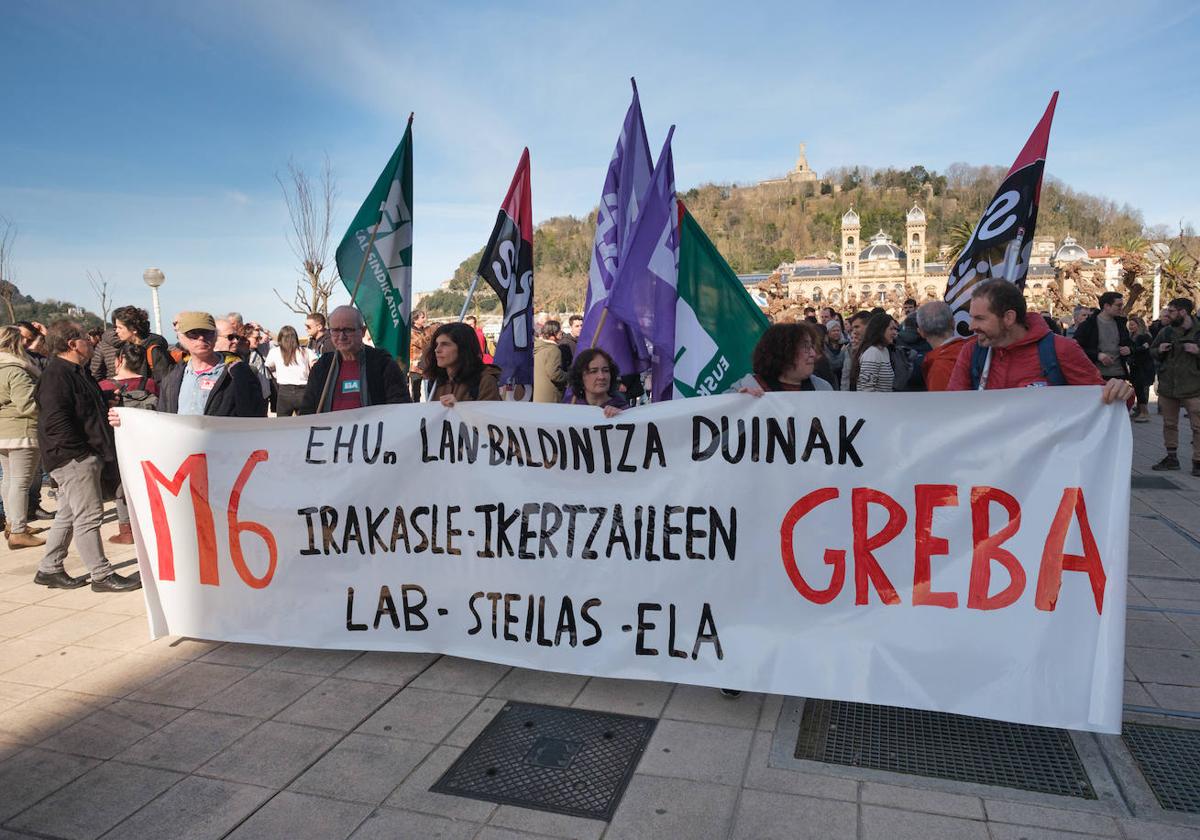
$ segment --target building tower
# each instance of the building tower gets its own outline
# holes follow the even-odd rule
[[[926,216],[919,206],[915,205],[908,212],[906,218],[906,236],[905,240],[907,256],[906,274],[913,284],[922,279],[925,273],[925,255],[927,246],[926,237]]]
[[[857,276],[859,254],[862,247],[860,236],[860,217],[851,207],[843,216],[841,221],[842,231],[842,271],[843,277],[850,278]]]

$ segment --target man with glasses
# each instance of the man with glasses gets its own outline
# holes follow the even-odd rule
[[[1166,456],[1151,468],[1156,471],[1179,470],[1181,466],[1177,456],[1179,413],[1181,408],[1186,410],[1192,430],[1192,476],[1200,476],[1200,327],[1193,317],[1194,303],[1190,299],[1178,298],[1170,302],[1165,310],[1170,322],[1153,339],[1153,353],[1159,362],[1158,383],[1158,397],[1160,412],[1163,418],[1163,432]]]
[[[329,326],[334,352],[323,354],[311,370],[299,414],[323,413],[383,404],[410,403],[411,399],[405,374],[390,354],[384,350],[363,344],[365,325],[360,312],[352,306],[340,306],[329,315]]]
[[[230,348],[232,325],[225,321],[226,334],[218,339],[217,323],[211,314],[204,312],[184,312],[179,315],[177,329],[181,343],[189,355],[188,363],[175,366],[161,384],[157,408],[159,412],[198,416],[266,417],[266,406],[258,377]]]
[[[105,421],[106,403],[103,393],[85,368],[92,358],[94,347],[80,324],[64,319],[51,324],[46,336],[49,359],[34,391],[39,410],[38,443],[42,459],[58,487],[58,508],[46,542],[45,553],[35,574],[34,583],[51,588],[75,589],[90,582],[93,592],[121,592],[141,588],[140,576],[125,577],[114,572],[104,552],[99,530],[103,516],[103,478],[116,487],[116,451],[112,433]],[[72,539],[90,575],[74,577],[65,572],[64,563]]]

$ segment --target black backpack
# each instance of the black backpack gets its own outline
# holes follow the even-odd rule
[[[124,383],[119,383],[118,393],[122,396],[122,407],[150,410],[156,410],[158,399],[158,395],[147,390],[147,376],[142,376],[135,387]]]

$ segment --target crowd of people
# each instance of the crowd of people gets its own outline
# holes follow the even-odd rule
[[[361,312],[348,305],[306,317],[306,342],[291,325],[273,333],[235,313],[181,312],[173,321],[176,343],[150,331],[146,310],[127,305],[114,311],[110,328],[90,331],[68,319],[44,325],[25,322],[0,329],[0,462],[5,535],[10,548],[45,547],[34,582],[51,587],[119,591],[139,588],[140,579],[113,571],[99,534],[105,500],[115,500],[118,530],[109,543],[132,544],[133,536],[117,469],[113,428],[121,424],[117,406],[193,416],[249,417],[292,416],[427,400],[452,408],[457,402],[504,399],[492,346],[473,318],[433,325],[423,312],[413,312],[409,369],[369,342]],[[1027,312],[1022,291],[1000,280],[977,286],[970,304],[971,337],[959,337],[950,308],[943,301],[906,301],[898,318],[880,308],[844,315],[830,307],[806,310],[804,321],[773,324],[764,332],[753,354],[753,373],[730,389],[754,395],[783,391],[936,391],[1103,383],[1105,402],[1128,401],[1133,422],[1147,422],[1150,386],[1156,381],[1167,455],[1154,469],[1178,469],[1178,410],[1186,409],[1192,427],[1194,452],[1200,452],[1200,330],[1191,300],[1173,300],[1152,325],[1123,313],[1123,299],[1117,291],[1101,295],[1096,308],[1079,311],[1068,329],[1043,313]],[[532,395],[513,395],[540,402],[595,406],[610,418],[638,403],[645,392],[640,375],[623,373],[604,349],[577,347],[583,318],[573,314],[566,323],[548,318],[537,322]],[[69,576],[62,564],[73,539],[89,573]],[[33,523],[52,516],[40,507],[45,484],[58,504],[47,534]],[[1193,460],[1192,474],[1200,476],[1200,460]]]

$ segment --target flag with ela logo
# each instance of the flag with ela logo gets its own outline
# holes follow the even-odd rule
[[[343,283],[351,295],[353,303],[362,314],[374,345],[389,352],[405,369],[409,367],[412,246],[412,181],[413,167],[410,116],[407,128],[397,148],[354,218],[336,251],[336,263]]]
[[[753,350],[770,322],[681,200],[678,204],[679,220],[678,298],[675,319],[674,382],[677,395],[688,397],[721,393],[752,372]]]

